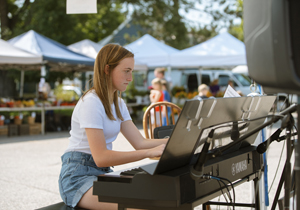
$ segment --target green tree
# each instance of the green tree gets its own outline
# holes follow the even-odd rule
[[[197,28],[195,27],[191,27],[190,32],[191,39],[190,44],[190,46],[193,46],[203,42],[217,35],[218,33],[216,29],[216,26],[212,25],[208,26],[203,26],[205,27],[198,26]]]
[[[22,5],[17,5],[17,0],[0,0],[0,4],[5,6],[1,8],[1,35],[2,39],[9,39],[27,31],[31,29],[63,44],[68,45],[83,39],[90,39],[96,42],[111,34],[113,30],[119,26],[125,20],[125,14],[121,11],[122,7],[121,3],[112,2],[107,0],[105,1],[98,1],[97,8],[98,6],[98,14],[71,14],[73,15],[66,14],[66,1],[46,0],[37,0],[33,1],[25,0]]]
[[[237,38],[242,41],[244,41],[243,21],[243,0],[237,0],[236,5],[237,5],[236,12],[235,10],[236,17],[241,19],[241,22],[238,24],[233,24],[233,23],[229,26],[228,31],[231,34]]]
[[[133,1],[125,1],[134,8],[133,16],[138,24],[140,24],[147,29],[147,32],[159,40],[163,40],[167,44],[178,49],[182,49],[193,46],[213,37],[219,33],[221,29],[233,27],[234,20],[242,17],[242,0],[213,0],[209,1],[199,0],[146,0],[137,1],[131,0]],[[210,23],[203,26],[203,24],[196,26],[187,21],[179,12],[179,8],[187,12],[192,10],[196,10],[200,13],[211,19]],[[194,5],[197,3],[204,5],[204,9],[196,9]],[[238,36],[238,32],[232,31],[233,35]]]
[[[159,40],[163,40],[167,44],[178,49],[182,49],[189,46],[188,30],[183,17],[179,13],[179,9],[185,9],[186,11],[193,7],[193,3],[196,1],[180,0],[169,0],[171,1],[163,0],[144,0],[140,1],[134,1],[128,2],[134,8],[133,17],[136,21],[139,24],[145,28],[147,32]]]

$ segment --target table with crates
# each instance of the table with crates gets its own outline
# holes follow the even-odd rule
[[[65,105],[63,106],[43,106],[21,107],[0,107],[0,112],[12,112],[21,111],[19,112],[28,111],[40,111],[41,113],[41,122],[39,123],[35,122],[35,121],[34,117],[28,117],[28,123],[26,124],[22,124],[22,122],[23,121],[14,119],[14,123],[12,124],[4,125],[4,124],[0,122],[0,136],[9,136],[24,135],[45,134],[45,123],[46,125],[45,119],[46,111],[55,110],[63,110],[67,109],[72,110],[75,108],[75,105]],[[128,106],[129,112],[133,107],[142,106],[147,106],[150,104],[146,103],[127,103],[127,108]]]
[[[0,108],[0,112],[12,112],[21,111],[19,112],[28,111],[40,111],[41,113],[41,122],[39,123],[35,122],[35,118],[30,116],[29,118],[28,116],[28,123],[26,124],[22,124],[22,120],[16,119],[15,119],[13,124],[10,124],[6,125],[2,122],[0,120],[0,136],[11,136],[24,135],[45,134],[45,112],[51,110],[56,110],[71,109],[73,110],[75,106],[45,106],[41,107],[2,107]]]

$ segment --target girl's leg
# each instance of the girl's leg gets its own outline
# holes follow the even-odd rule
[[[93,187],[91,187],[82,197],[77,206],[83,208],[93,210],[116,210],[118,209],[118,205],[115,203],[111,203],[99,202],[98,200],[98,196],[92,194],[93,190]]]
[[[91,187],[83,196],[79,202],[77,206],[78,207],[93,210],[116,210],[118,209],[118,205],[116,203],[112,203],[100,202],[98,200],[98,196],[92,194],[93,190],[93,187]],[[132,208],[128,209],[129,210]],[[137,210],[136,208],[135,210]]]

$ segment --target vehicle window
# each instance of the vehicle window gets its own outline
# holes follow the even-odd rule
[[[251,80],[248,76],[243,74],[239,74],[235,73],[236,74],[233,74],[235,78],[237,78],[238,81],[244,86],[250,86],[251,84]]]
[[[210,76],[207,74],[202,74],[202,79],[201,80],[202,84],[205,84],[209,86],[211,82],[210,80]]]
[[[133,74],[134,80],[135,87],[136,86],[144,86],[144,75],[139,73],[135,73]]]
[[[219,86],[227,86],[228,84],[229,79],[230,79],[228,75],[224,75],[220,74],[219,77]]]
[[[155,78],[154,73],[154,71],[150,71],[149,69],[147,76],[147,86],[151,86],[152,84],[151,83],[154,78]]]
[[[182,85],[186,84],[187,79],[187,75],[186,74],[182,74],[181,81],[180,85],[181,84]]]
[[[196,74],[190,74],[188,77],[188,83],[187,81],[188,88],[188,92],[192,92],[197,91],[198,87],[198,83],[197,76]]]

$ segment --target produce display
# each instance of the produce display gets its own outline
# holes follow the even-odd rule
[[[3,107],[7,107],[11,108],[16,107],[20,108],[25,107],[38,107],[47,106],[45,107],[54,106],[72,106],[76,105],[77,101],[70,101],[68,102],[59,100],[57,101],[36,101],[32,99],[28,100],[16,100],[10,99],[0,98],[0,108]]]

